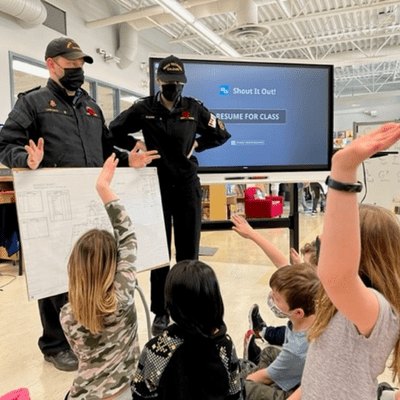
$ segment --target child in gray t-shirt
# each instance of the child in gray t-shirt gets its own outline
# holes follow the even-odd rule
[[[354,140],[351,144],[337,152],[332,159],[331,175],[327,182],[329,189],[317,272],[323,287],[317,300],[318,304],[315,321],[309,332],[310,345],[300,388],[291,396],[289,400],[339,400],[375,400],[377,396],[377,377],[384,371],[388,357],[394,349],[392,367],[395,375],[399,377],[400,369],[399,317],[400,311],[400,225],[395,215],[390,211],[381,207],[369,205],[358,205],[357,194],[363,187],[357,180],[357,170],[359,165],[374,154],[391,146],[400,139],[400,124],[390,123]]]

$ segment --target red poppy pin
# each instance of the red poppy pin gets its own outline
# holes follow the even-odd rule
[[[183,111],[182,114],[183,119],[184,118],[188,118],[190,115],[189,111]]]
[[[88,107],[86,109],[88,114],[92,115],[93,116],[97,116],[97,114],[92,108]]]

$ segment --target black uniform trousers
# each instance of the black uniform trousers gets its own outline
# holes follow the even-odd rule
[[[68,294],[66,293],[61,294],[38,300],[39,310],[41,320],[43,329],[43,333],[38,342],[40,349],[44,355],[51,356],[70,348],[69,344],[64,334],[60,321],[60,310],[68,301]]]
[[[172,227],[174,230],[174,240],[176,252],[176,261],[189,260],[197,260],[199,253],[201,226],[201,189],[199,180],[196,176],[196,179],[184,185],[175,185],[167,186],[161,185],[161,194],[167,240],[170,258],[171,258],[171,245]],[[168,266],[151,271],[151,311],[157,315],[166,314],[164,292],[165,283],[170,267]]]

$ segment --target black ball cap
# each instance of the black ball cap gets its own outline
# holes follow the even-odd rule
[[[46,49],[45,56],[45,60],[58,56],[64,57],[64,58],[72,60],[83,58],[86,63],[93,64],[93,58],[88,55],[83,53],[80,47],[73,39],[61,37],[53,40],[49,43]]]
[[[172,55],[165,58],[160,61],[157,71],[157,76],[161,81],[166,82],[177,82],[186,83],[187,81],[183,62],[178,58]]]

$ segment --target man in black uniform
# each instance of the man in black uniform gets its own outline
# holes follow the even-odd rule
[[[187,259],[198,260],[201,225],[201,189],[197,173],[198,165],[197,160],[192,154],[193,150],[198,152],[224,144],[231,136],[226,130],[225,125],[196,99],[181,96],[183,84],[187,82],[183,63],[180,59],[171,55],[161,61],[157,70],[157,83],[161,89],[156,95],[140,99],[109,124],[116,146],[129,150],[138,145],[142,151],[157,150],[161,157],[152,164],[157,167],[160,185],[166,232],[170,255],[171,249],[172,221],[174,230],[174,239],[176,251],[176,262]],[[151,271],[151,311],[156,315],[152,327],[153,336],[159,334],[168,326],[169,318],[164,302],[164,286],[169,267]],[[128,134],[142,130],[145,142],[138,141]]]
[[[18,167],[28,167],[34,170],[40,167],[102,167],[104,160],[114,151],[112,137],[105,124],[101,109],[81,86],[84,82],[83,66],[85,62],[93,63],[93,58],[83,53],[79,46],[74,40],[64,37],[52,40],[48,45],[45,54],[46,65],[49,71],[50,77],[45,88],[38,87],[18,96],[18,100],[9,115],[0,133],[0,162],[11,168]],[[71,371],[78,369],[78,362],[66,339],[59,321],[59,313],[62,307],[68,300],[66,293],[39,300],[39,310],[44,333],[39,340],[39,346],[46,360],[61,370]],[[157,157],[154,153],[139,153],[137,148],[129,154],[119,153],[120,165],[140,167]]]

